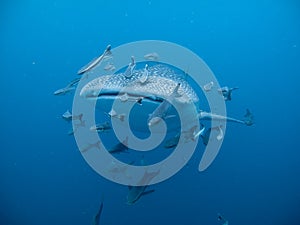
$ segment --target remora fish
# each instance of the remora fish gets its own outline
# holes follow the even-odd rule
[[[108,62],[104,68],[105,71],[113,71],[117,68],[112,64],[114,63],[109,62],[109,64]]]
[[[248,126],[250,126],[254,124],[254,117],[252,113],[251,113],[249,109],[246,109],[246,114],[244,116],[245,120],[244,118],[244,123]]]
[[[204,133],[205,129],[205,128],[202,124],[203,128],[201,130],[197,131],[197,126],[194,126],[189,129],[190,130],[184,131],[182,132],[184,136],[186,143],[189,140],[195,141],[197,137],[201,136]]]
[[[72,115],[72,114],[68,109],[62,116],[62,118],[66,120],[67,121],[78,120],[82,121],[83,114],[82,113],[78,115]]]
[[[78,84],[80,80],[80,78],[77,78],[73,80],[66,86],[70,87],[74,86]]]
[[[77,79],[72,80],[66,87],[59,89],[54,92],[54,95],[64,95],[68,93],[69,92],[70,92],[75,89],[75,87],[78,83],[80,80],[80,78],[75,78]]]
[[[219,89],[218,90],[219,93],[223,95],[225,101],[230,101],[232,98],[232,92],[233,90],[237,90],[238,88],[239,87],[230,88],[226,86],[224,87],[223,87]]]
[[[149,53],[145,55],[144,54],[144,59],[153,61],[157,61],[159,57],[159,55],[155,52],[151,53]]]
[[[90,129],[91,131],[102,132],[110,130],[112,128],[109,123],[108,121],[104,122],[106,123],[96,124],[90,127]]]
[[[125,102],[130,101],[138,103],[140,105],[142,105],[142,101],[144,97],[141,97],[131,96],[126,93],[125,93],[121,95],[120,94],[119,99],[123,102]]]
[[[149,194],[154,192],[156,190],[150,190],[146,191],[146,188],[149,186],[147,185],[144,185],[140,186],[129,186],[129,191],[127,197],[127,204],[132,205],[138,201],[143,195]],[[149,173],[146,171],[142,179],[141,178],[141,183],[145,184],[146,183],[150,183],[150,182],[154,177],[158,175],[160,171],[153,172]]]
[[[136,65],[135,61],[134,56],[131,56],[131,61],[128,66],[125,72],[125,77],[127,78],[131,78],[133,74],[134,69]]]
[[[190,140],[195,141],[197,137],[202,136],[205,130],[205,129],[204,125],[201,126],[203,127],[202,129],[198,131],[196,130],[197,126],[194,126],[187,130],[182,132],[183,138],[184,136],[184,141],[186,142]],[[172,138],[168,139],[165,143],[164,147],[167,148],[172,148],[177,146],[179,142],[180,136],[181,134],[179,133]]]
[[[212,119],[222,121],[226,121],[238,123],[248,125],[246,126],[250,126],[253,125],[254,121],[253,122],[254,117],[252,113],[251,113],[249,109],[247,109],[244,118],[245,118],[244,120],[240,120],[229,117],[219,115],[203,111],[200,111],[198,115],[199,119],[202,120],[210,120]]]
[[[99,64],[104,58],[105,56],[110,55],[111,55],[111,45],[108,45],[102,55],[101,55],[97,58],[93,60],[83,67],[78,71],[78,75],[81,75],[88,71],[89,71]]]
[[[180,133],[177,134],[173,137],[169,139],[165,142],[164,148],[171,148],[176,147],[179,141],[180,137]]]
[[[148,66],[146,63],[143,74],[142,75],[139,80],[140,83],[143,84],[147,81],[149,75]]]
[[[216,135],[215,133],[214,136],[216,139],[216,140],[221,141],[219,140],[223,139],[224,135],[223,131],[221,127],[222,126],[215,126],[217,127],[212,127],[208,129],[204,132],[204,129],[203,131],[200,136],[201,136],[202,140],[204,145],[207,145],[209,141],[210,135],[212,131],[216,132],[217,130],[218,134]]]
[[[121,143],[119,143],[114,146],[112,147],[114,148],[109,149],[108,152],[111,152],[109,153],[114,154],[124,152],[128,150],[128,137]]]
[[[222,225],[228,225],[228,220],[227,220],[220,214],[218,214],[218,220],[222,222]]]
[[[68,93],[69,92],[70,92],[76,88],[73,87],[67,87],[59,89],[54,92],[54,95],[64,95]]]
[[[118,114],[114,109],[110,109],[112,110],[108,113],[106,114],[111,118],[115,118],[121,120],[119,121],[124,121],[125,115],[126,114]]]
[[[102,142],[98,141],[95,143],[90,144],[92,143],[90,143],[81,148],[80,147],[80,152],[82,153],[87,151],[93,148],[96,148],[100,150],[101,148],[101,143]]]
[[[103,196],[102,198],[101,203],[98,211],[96,215],[94,216],[93,225],[100,225],[100,219],[103,209]]]

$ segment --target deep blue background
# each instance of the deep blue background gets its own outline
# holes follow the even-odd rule
[[[299,120],[300,112],[298,90],[300,70],[300,4],[297,0],[227,1],[206,0],[194,1],[189,0],[181,1],[108,1],[79,1],[7,0],[0,3],[0,64],[1,104],[0,117],[1,121],[0,164],[0,225],[51,225],[70,224],[75,225],[92,224],[92,218],[99,207],[101,196],[104,195],[104,208],[101,220],[103,225],[202,224],[218,224],[216,213],[222,213],[229,221],[230,225],[300,225],[300,173]],[[221,150],[215,161],[205,172],[199,173],[196,167],[202,151],[197,151],[194,161],[171,179],[155,186],[156,192],[143,198],[134,206],[125,205],[127,188],[106,180],[94,172],[80,155],[73,137],[66,135],[69,127],[60,117],[67,108],[71,108],[72,95],[61,97],[54,96],[53,92],[75,77],[78,69],[92,58],[98,55],[109,43],[113,46],[144,39],[156,39],[174,42],[189,48],[205,60],[222,85],[239,86],[227,108],[229,115],[240,117],[248,107],[255,113],[256,124],[251,127],[230,124]]]

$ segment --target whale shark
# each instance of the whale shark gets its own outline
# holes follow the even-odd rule
[[[119,100],[126,108],[126,104],[138,103],[136,104],[141,106],[140,110],[130,112],[130,116],[136,119],[134,123],[130,125],[132,130],[144,132],[144,131],[149,132],[148,127],[157,123],[161,119],[167,119],[171,126],[170,129],[178,128],[180,124],[176,123],[176,118],[172,110],[174,111],[173,106],[169,111],[170,105],[165,99],[169,101],[176,87],[176,92],[175,101],[181,104],[184,109],[189,107],[184,107],[199,104],[199,97],[186,79],[185,74],[179,72],[166,64],[160,63],[147,63],[148,66],[137,64],[136,67],[131,77],[126,77],[124,70],[124,68],[113,74],[106,75],[102,75],[86,83],[80,90],[80,96],[88,101],[97,101],[97,109],[107,114],[112,111],[111,118],[124,120],[128,114],[119,109],[111,106],[115,100]],[[148,115],[152,113],[152,117]]]
[[[140,82],[145,74],[145,68],[135,70],[133,75],[127,78],[125,72],[116,73],[111,75],[102,75],[96,78],[84,85],[80,92],[80,96],[89,99],[102,98],[106,98],[123,94],[127,94],[128,96],[143,97],[145,99],[159,103],[170,96],[173,92],[175,87],[180,83],[180,87],[178,89],[178,93],[183,96],[181,100],[190,100],[195,103],[199,101],[198,96],[182,74],[180,74],[167,65],[160,63],[158,63],[152,66],[147,66],[147,82]]]

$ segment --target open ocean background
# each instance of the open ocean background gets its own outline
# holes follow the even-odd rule
[[[207,0],[166,1],[152,0],[113,1],[91,0],[84,1],[2,0],[0,4],[0,26],[1,104],[0,117],[1,121],[0,164],[0,225],[90,225],[104,195],[104,205],[100,225],[148,225],[159,224],[218,225],[217,214],[221,213],[232,225],[300,225],[300,166],[299,127],[300,109],[299,105],[300,57],[300,2],[296,0],[227,1]],[[228,124],[226,136],[219,154],[211,166],[201,174],[196,168],[204,148],[197,150],[193,161],[172,178],[154,186],[155,192],[142,198],[134,205],[126,205],[127,187],[108,181],[93,171],[80,154],[73,136],[66,135],[70,127],[60,116],[71,107],[73,95],[54,96],[53,92],[75,78],[78,69],[103,51],[109,43],[114,47],[130,42],[149,39],[170,41],[189,48],[205,61],[223,86],[237,86],[241,88],[233,93],[233,100],[227,103],[228,116],[242,118],[247,107],[255,114],[255,124],[250,127],[234,124]]]

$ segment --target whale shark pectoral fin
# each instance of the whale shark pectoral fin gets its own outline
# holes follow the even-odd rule
[[[182,95],[178,93],[179,88],[181,84],[182,83],[178,83],[174,89],[172,95],[173,97],[177,98],[182,96]]]
[[[194,132],[193,137],[194,140],[198,137],[202,135],[204,133],[205,129],[205,127],[203,127],[200,131],[196,132]]]

